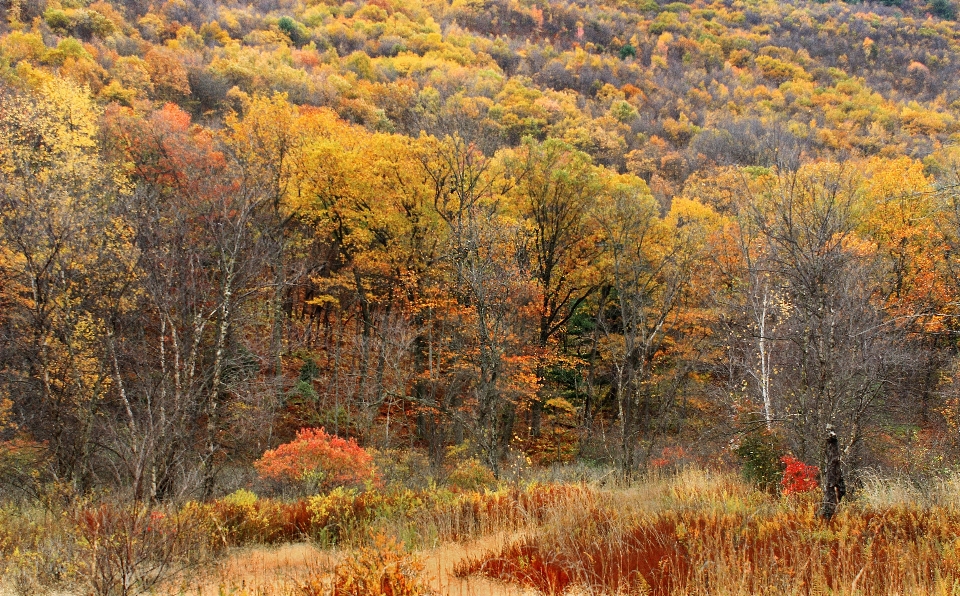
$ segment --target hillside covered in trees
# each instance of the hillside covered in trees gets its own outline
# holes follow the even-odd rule
[[[156,501],[218,496],[253,481],[253,461],[310,426],[399,458],[420,453],[438,476],[468,460],[502,478],[525,467],[577,460],[615,466],[625,473],[692,462],[761,462],[768,451],[819,464],[827,423],[836,427],[845,468],[935,475],[960,463],[960,32],[951,0],[867,3],[731,0],[659,3],[654,0],[422,0],[212,2],[205,0],[7,0],[0,15],[0,471],[11,485],[53,482],[82,493],[109,487]]]

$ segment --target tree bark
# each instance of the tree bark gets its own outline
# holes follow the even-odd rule
[[[825,461],[823,475],[823,487],[824,493],[823,500],[819,514],[823,518],[827,520],[832,518],[841,500],[846,495],[845,484],[842,473],[838,439],[833,429],[828,426],[828,435],[825,448]]]

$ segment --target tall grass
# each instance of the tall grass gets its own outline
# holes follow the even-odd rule
[[[8,505],[0,511],[0,575],[7,581],[0,585],[0,593],[5,587],[20,595],[40,594],[58,590],[107,596],[125,596],[149,591],[171,575],[201,566],[211,561],[223,550],[221,541],[213,539],[211,520],[193,505],[180,509],[169,507],[161,508],[144,503],[104,500],[97,503],[74,502],[57,509],[35,503]]]
[[[689,470],[659,488],[660,506],[629,502],[639,496],[629,491],[609,491],[588,504],[579,499],[558,510],[547,523],[497,551],[460,565],[459,574],[478,573],[534,588],[546,594],[581,593],[590,594],[647,593],[656,595],[837,594],[960,594],[960,509],[942,502],[902,501],[886,506],[876,506],[878,493],[867,491],[861,499],[845,506],[830,523],[816,517],[817,503],[813,495],[783,500],[749,488],[733,476]]]
[[[167,579],[213,561],[227,549],[307,541],[324,548],[368,549],[377,536],[392,536],[410,550],[535,526],[563,505],[579,498],[587,503],[593,490],[581,485],[535,485],[480,491],[453,491],[448,489],[361,491],[339,489],[309,498],[288,501],[262,498],[246,490],[206,503],[190,502],[178,509],[123,502],[72,503],[57,513],[34,504],[0,509],[0,573],[14,591],[24,594],[42,593],[62,586],[81,586],[92,594],[134,594],[146,592]]]
[[[475,492],[442,488],[355,491],[339,490],[301,500],[262,499],[244,490],[219,500],[166,510],[131,508],[121,503],[76,504],[57,514],[40,508],[0,508],[0,567],[4,568],[8,587],[22,594],[40,593],[58,585],[86,586],[87,591],[104,594],[136,593],[160,585],[165,572],[213,560],[228,548],[308,541],[321,548],[340,547],[339,565],[317,573],[314,594],[336,585],[358,586],[387,581],[422,591],[416,560],[404,553],[495,536],[485,551],[475,549],[454,567],[459,576],[481,575],[551,595],[645,593],[659,595],[836,594],[841,595],[904,594],[960,596],[960,481],[953,477],[920,483],[867,476],[855,500],[845,503],[831,522],[818,518],[815,493],[779,497],[753,488],[734,474],[691,468],[672,476],[652,476],[628,484],[600,483],[535,484]],[[399,572],[384,576],[387,558]]]

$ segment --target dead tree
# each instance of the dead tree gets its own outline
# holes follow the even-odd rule
[[[829,424],[827,428],[828,435],[825,448],[825,457],[823,477],[823,485],[824,495],[819,515],[828,521],[835,513],[841,499],[845,496],[846,491],[841,466],[839,445],[837,435]]]

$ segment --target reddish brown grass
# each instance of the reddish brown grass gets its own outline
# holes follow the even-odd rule
[[[674,507],[624,516],[611,501],[598,500],[587,512],[569,512],[566,522],[554,523],[484,555],[462,562],[455,571],[461,575],[479,574],[533,588],[545,594],[558,595],[576,589],[596,594],[635,592],[664,596],[674,594],[881,594],[960,593],[960,511],[937,506],[898,505],[882,510],[851,504],[830,522],[817,519],[815,498],[776,500],[756,494],[726,494],[726,498],[682,496]]]

